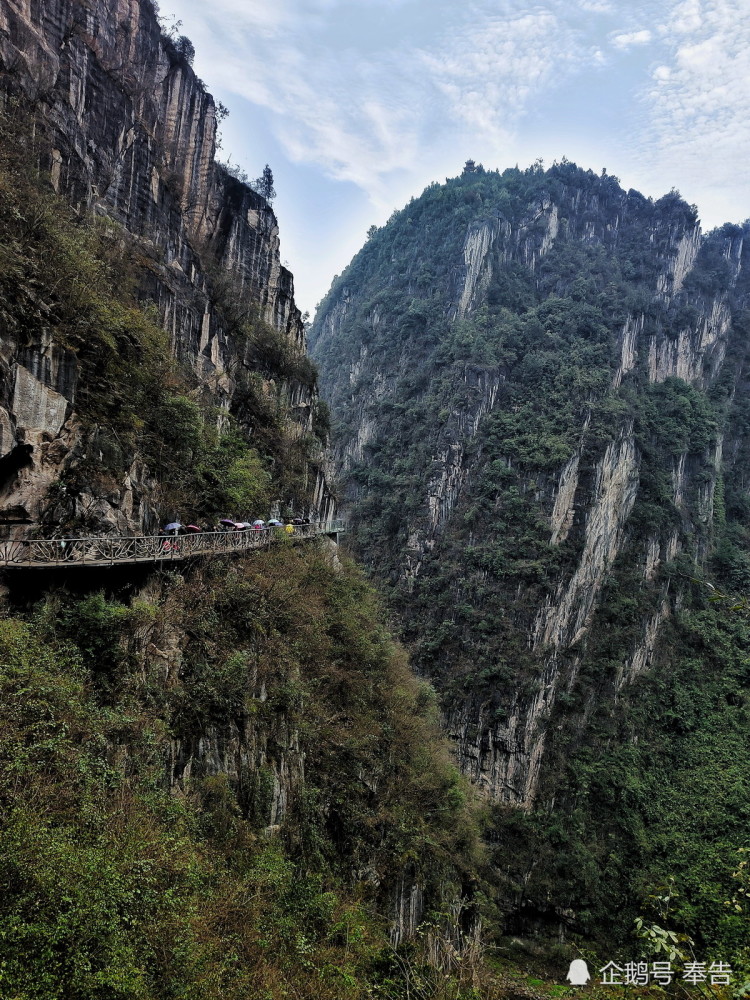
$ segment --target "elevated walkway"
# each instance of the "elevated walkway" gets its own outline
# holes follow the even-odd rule
[[[290,534],[283,528],[251,528],[240,531],[205,532],[175,536],[101,536],[74,538],[15,540],[0,542],[0,569],[35,568],[43,569],[85,567],[104,567],[124,564],[169,563],[197,557],[237,553],[269,547],[274,541],[288,538],[294,541],[325,535],[336,539],[345,530],[341,520],[294,526],[294,532]]]

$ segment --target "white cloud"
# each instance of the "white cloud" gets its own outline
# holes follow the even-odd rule
[[[379,222],[428,182],[457,171],[468,155],[490,167],[566,155],[597,168],[603,166],[654,196],[676,185],[715,222],[750,215],[745,178],[750,149],[750,4],[745,0],[441,0],[161,0],[163,10],[171,2],[197,49],[196,70],[212,86],[241,95],[260,109],[253,121],[273,132],[291,162],[338,181],[350,182],[367,195],[374,221]],[[228,127],[236,129],[242,122],[241,113],[232,115]],[[333,218],[337,197],[330,185]]]
[[[685,0],[675,6],[669,24],[669,30],[675,35],[688,34],[700,31],[702,26],[701,10],[702,0]]]
[[[652,38],[651,32],[646,29],[626,33],[622,33],[611,35],[611,41],[615,48],[622,49],[626,49],[636,45],[643,45],[649,43]]]
[[[745,0],[686,0],[675,5],[666,23],[672,40],[670,57],[652,71],[652,84],[646,98],[650,114],[650,126],[643,138],[653,167],[663,170],[670,167],[681,176],[680,186],[710,195],[713,205],[723,203],[729,219],[747,213],[746,188],[746,168],[750,147],[750,11]]]
[[[523,111],[532,95],[544,87],[553,77],[562,73],[573,57],[573,40],[557,18],[551,11],[538,11],[511,18],[493,18],[470,23],[444,41],[436,51],[422,51],[421,62],[428,79],[447,99],[449,111],[464,128],[497,131],[499,137],[505,138],[509,124]]]
[[[600,38],[586,37],[569,2],[553,0],[532,7],[522,0],[475,0],[462,6],[443,0],[362,0],[354,8],[349,0],[214,0],[208,5],[195,0],[177,0],[191,11],[191,25],[199,24],[198,69],[210,62],[210,83],[235,92],[273,112],[273,129],[292,161],[318,165],[328,176],[358,184],[377,205],[390,195],[389,175],[396,171],[418,171],[444,148],[456,149],[463,143],[502,154],[533,100],[571,74],[602,62]],[[411,14],[412,32],[401,35],[397,13]],[[580,0],[583,10],[608,9],[604,0]],[[346,15],[361,27],[359,36],[340,27]]]
[[[246,40],[259,31],[266,36],[275,34],[282,25],[287,23],[292,13],[288,0],[275,0],[273,4],[260,0],[212,0],[209,11],[202,11],[206,24],[213,24],[217,29],[217,33],[234,35],[236,44],[240,39]]]

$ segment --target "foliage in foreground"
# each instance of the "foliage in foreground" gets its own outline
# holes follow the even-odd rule
[[[367,586],[350,570],[338,573],[322,555],[283,545],[247,561],[197,570],[184,578],[166,575],[128,603],[97,594],[75,599],[64,593],[49,596],[31,618],[5,618],[0,630],[0,995],[17,1000],[91,1000],[99,998],[381,997],[394,1000],[421,986],[431,996],[472,998],[472,973],[454,950],[450,977],[427,966],[419,942],[395,953],[387,941],[395,891],[402,880],[424,886],[429,905],[424,934],[461,935],[447,913],[452,900],[460,899],[476,862],[476,820],[438,736],[429,691],[412,679],[398,650],[378,623],[379,610]],[[237,770],[218,770],[199,746],[208,742],[219,750],[234,738]],[[289,803],[278,827],[266,829],[284,760]],[[168,644],[180,650],[165,668]]]

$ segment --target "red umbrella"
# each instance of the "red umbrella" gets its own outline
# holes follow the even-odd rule
[[[196,533],[197,532],[201,532],[202,530],[199,526],[190,524],[192,525],[186,525],[186,530],[189,531]]]

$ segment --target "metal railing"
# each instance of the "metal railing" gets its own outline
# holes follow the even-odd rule
[[[267,547],[275,540],[287,538],[302,539],[320,535],[338,535],[345,530],[342,521],[329,521],[293,526],[293,532],[288,532],[285,527],[270,527],[173,535],[139,536],[98,536],[79,538],[29,539],[0,541],[0,566],[7,567],[105,566],[123,563],[168,562],[192,557],[239,552]]]

